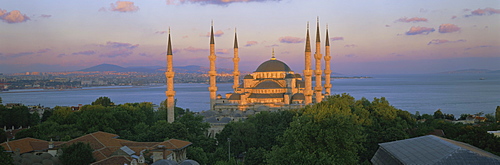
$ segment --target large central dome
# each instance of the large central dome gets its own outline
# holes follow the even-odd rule
[[[287,72],[292,70],[288,67],[288,65],[281,61],[277,60],[269,60],[263,63],[257,68],[256,72],[268,72],[283,71]]]

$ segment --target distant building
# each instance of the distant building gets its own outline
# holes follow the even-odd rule
[[[414,164],[440,165],[475,164],[500,164],[500,157],[498,156],[468,144],[432,135],[424,136],[379,144],[379,148],[371,160],[374,165],[391,165]]]

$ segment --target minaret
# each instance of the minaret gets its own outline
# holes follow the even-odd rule
[[[328,24],[326,28],[326,29],[325,54],[324,58],[325,60],[325,71],[324,69],[325,77],[325,94],[327,95],[331,95],[331,86],[332,88],[330,77],[331,77],[330,62],[331,57],[330,54],[330,48],[328,30]]]
[[[214,104],[215,106],[217,88],[216,85],[216,73],[217,75],[215,63],[216,62],[215,47],[214,49],[215,43],[214,39],[213,26],[213,21],[211,27],[210,46],[210,55],[208,56],[210,63],[210,71],[208,72],[210,77],[209,81],[210,87],[209,85],[208,89],[210,93],[210,110],[214,110]]]
[[[319,22],[319,16],[317,19],[316,47],[316,51],[314,55],[315,59],[315,65],[316,63],[315,70],[315,82],[316,84],[314,89],[315,95],[315,99],[316,103],[318,103],[322,101],[322,80],[321,76],[322,74],[321,65],[321,61],[322,55],[320,52],[320,41]]]
[[[167,80],[167,91],[165,92],[167,97],[167,119],[168,123],[170,123],[174,122],[175,118],[174,113],[174,97],[176,92],[174,90],[174,77],[175,73],[173,70],[173,57],[171,45],[170,30],[169,28],[168,42],[167,51],[167,68],[165,73]]]
[[[306,41],[305,54],[305,69],[303,72],[305,79],[305,87],[304,91],[305,99],[305,105],[308,105],[312,103],[312,93],[313,95],[312,86],[312,79],[311,60],[311,50],[309,32],[309,22],[307,25]]]
[[[236,27],[235,29],[234,47],[234,55],[233,59],[234,65],[233,78],[234,80],[233,89],[236,89],[239,85],[239,79],[240,73],[238,67],[239,69],[239,64],[240,58],[238,56],[238,44],[237,40]]]

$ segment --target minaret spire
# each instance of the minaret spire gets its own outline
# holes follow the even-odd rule
[[[235,29],[234,47],[234,55],[233,60],[234,64],[233,79],[234,85],[233,83],[233,88],[235,91],[237,87],[238,89],[239,83],[239,78],[240,74],[239,69],[239,63],[240,59],[238,55],[238,47],[237,36],[236,27]]]
[[[214,106],[216,101],[216,94],[217,90],[216,81],[216,75],[217,75],[215,63],[216,61],[215,49],[215,45],[213,29],[213,20],[212,20],[210,44],[210,55],[208,56],[210,63],[210,69],[208,73],[210,77],[209,81],[210,87],[209,85],[208,89],[210,93],[210,110],[214,110]]]
[[[316,50],[314,55],[315,61],[315,88],[314,86],[315,99],[316,103],[318,103],[322,101],[322,79],[321,60],[322,56],[320,48],[321,44],[320,45],[320,40],[319,21],[319,16],[317,19],[316,39]]]
[[[274,47],[272,49],[272,55],[271,60],[276,60],[275,56]]]
[[[331,77],[330,62],[331,57],[330,54],[330,49],[328,29],[328,24],[326,27],[326,37],[325,50],[325,54],[324,58],[325,60],[325,71],[324,69],[325,77],[325,94],[327,95],[331,95],[331,86],[332,88],[330,77]]]
[[[305,55],[305,68],[303,72],[305,79],[305,87],[304,91],[305,99],[304,104],[307,105],[311,104],[312,102],[312,93],[313,95],[312,86],[312,79],[311,60],[311,49],[310,45],[309,28],[309,21],[307,24],[306,40]]]
[[[167,97],[166,104],[167,102],[167,121],[170,123],[174,122],[175,118],[174,113],[175,102],[175,98],[174,97],[176,92],[174,90],[174,79],[175,73],[173,70],[173,56],[171,43],[170,30],[170,26],[169,29],[168,39],[167,48],[167,66],[166,70],[165,75],[167,79],[167,90],[165,93]]]

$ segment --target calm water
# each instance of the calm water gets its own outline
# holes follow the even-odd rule
[[[420,111],[421,114],[426,113],[431,114],[439,108],[445,113],[450,113],[458,116],[463,113],[473,114],[482,111],[485,113],[494,113],[496,106],[500,106],[500,74],[435,74],[433,75],[376,75],[369,79],[336,79],[332,81],[334,94],[348,93],[358,99],[364,97],[371,100],[375,97],[385,97],[391,104],[397,108],[411,112]],[[40,104],[44,106],[53,107],[57,105],[62,106],[75,106],[79,104],[89,104],[100,96],[107,96],[117,104],[121,104],[131,102],[152,102],[159,105],[161,101],[166,98],[164,93],[166,86],[154,86],[152,87],[140,87],[86,88],[83,90],[67,90],[63,91],[53,90],[34,90],[27,92],[19,92],[11,91],[8,93],[0,93],[4,103],[22,103],[26,105],[36,105]],[[175,84],[177,102],[177,106],[189,109],[195,111],[207,110],[209,106],[209,99],[208,84]],[[231,91],[232,84],[218,84],[219,93],[223,95]],[[484,81],[479,79],[484,77]]]

